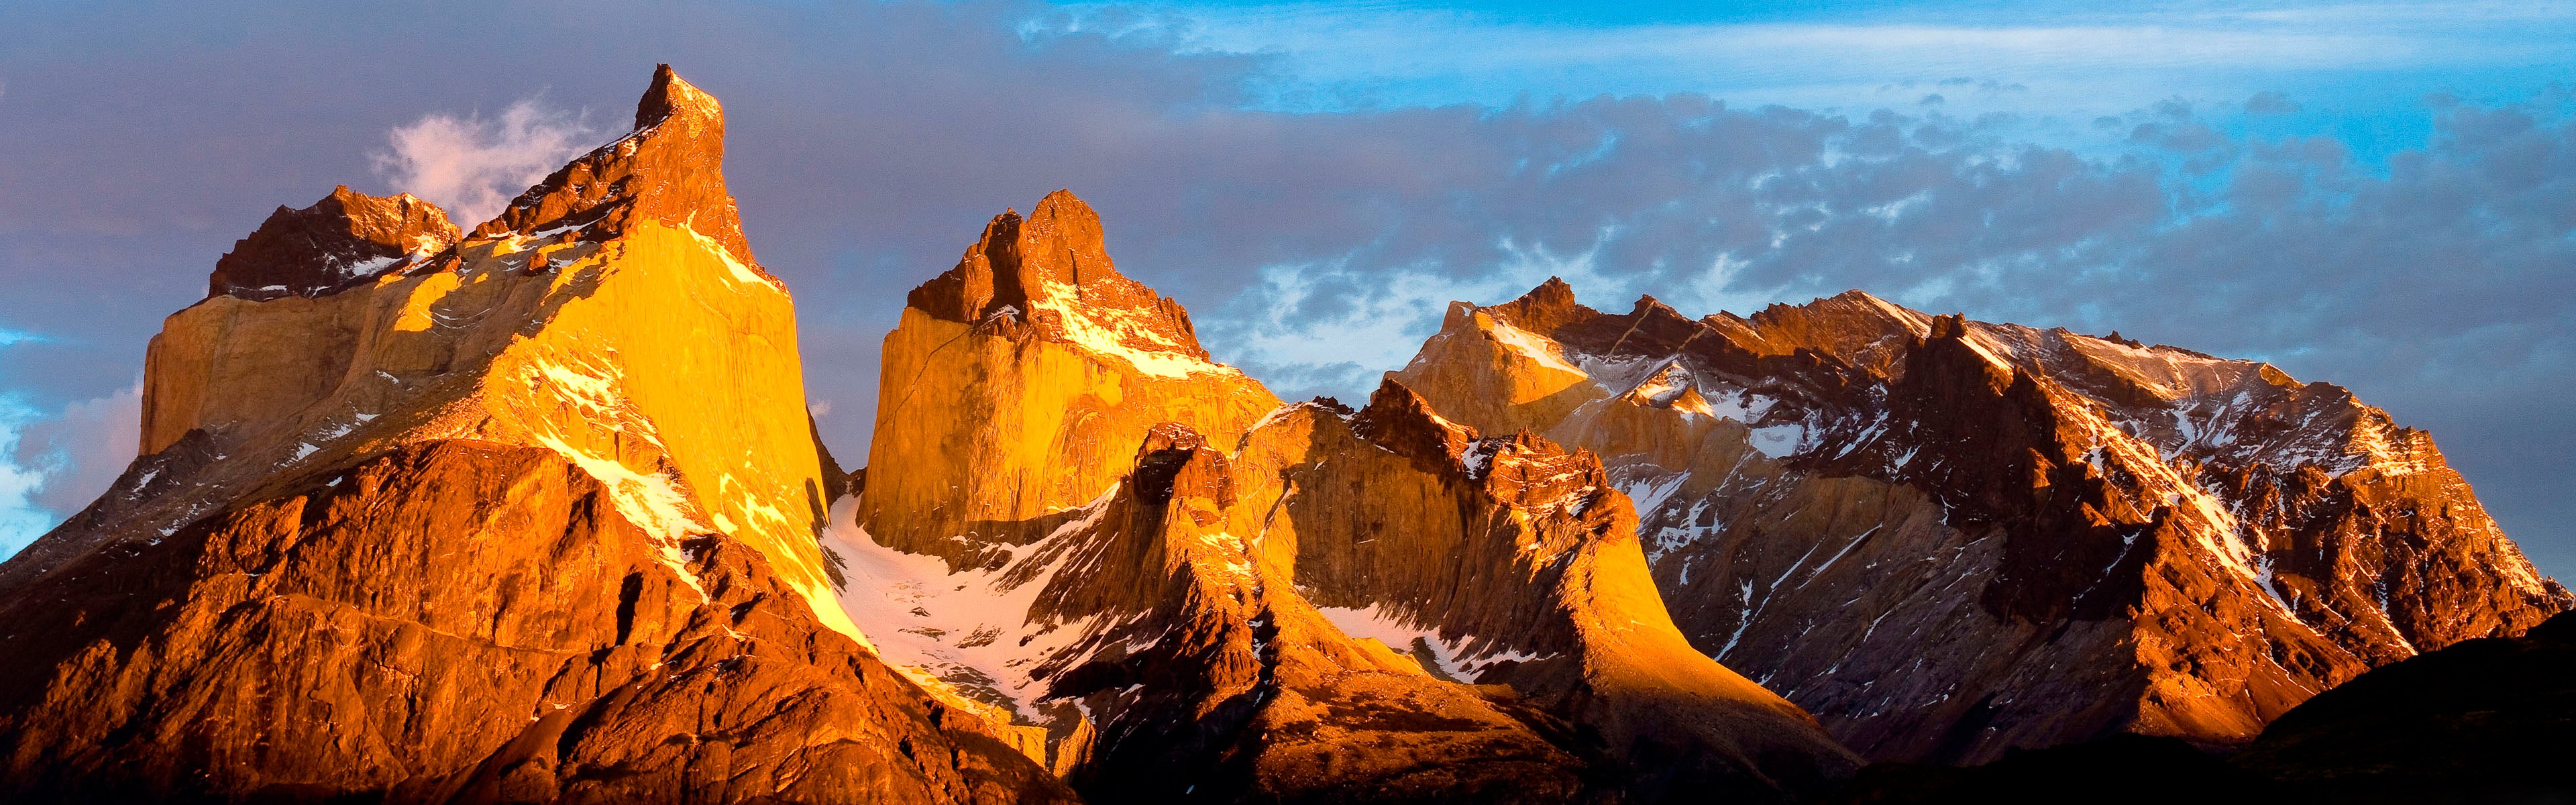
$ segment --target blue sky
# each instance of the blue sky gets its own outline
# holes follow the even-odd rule
[[[1166,28],[1187,48],[1288,55],[1258,103],[1276,108],[1306,110],[1459,103],[1505,105],[1531,98],[1700,92],[1738,103],[1861,112],[1940,96],[1947,112],[1961,116],[1998,112],[2028,117],[2029,135],[2100,147],[2104,138],[2088,122],[2177,98],[2213,105],[2235,103],[2262,91],[2280,93],[2296,111],[2221,121],[2234,134],[2336,136],[2369,161],[2421,143],[2432,127],[2420,99],[2444,92],[2490,102],[2519,101],[2553,81],[2567,80],[2576,61],[2576,4],[2559,2],[2290,4],[1949,2],[1945,3],[1183,3],[1155,7],[1069,3],[1078,24],[1113,29]]]
[[[1121,268],[1189,304],[1211,349],[1288,395],[1360,393],[1431,331],[1446,300],[1499,301],[1560,273],[1594,306],[1617,307],[1648,291],[1689,311],[1738,310],[1861,288],[1930,310],[2134,337],[2278,363],[2296,376],[2346,384],[2405,423],[2428,429],[2545,570],[2576,574],[2576,424],[2553,403],[2576,383],[2576,72],[2576,3],[1164,3],[465,3],[450,7],[265,4],[210,10],[189,3],[70,5],[0,3],[0,270],[0,553],[80,507],[130,460],[142,347],[164,315],[199,298],[212,261],[277,205],[304,206],[340,183],[470,208],[613,132],[654,63],[667,61],[726,101],[732,124],[728,172],[760,259],[797,291],[810,390],[834,451],[859,464],[873,411],[876,348],[909,287],[948,267],[990,214],[1068,186],[1102,210]]]

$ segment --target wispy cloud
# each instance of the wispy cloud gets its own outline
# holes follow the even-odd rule
[[[2244,84],[2250,75],[2277,82],[2283,73],[2387,73],[2478,68],[2528,71],[2540,82],[2576,62],[2576,3],[2453,2],[2252,8],[2170,4],[2090,9],[2053,6],[1999,10],[1987,4],[1947,9],[1900,7],[1866,20],[1817,14],[1804,19],[1596,24],[1368,3],[1203,4],[1183,1],[1159,16],[1108,4],[1073,5],[1072,23],[1130,30],[1164,25],[1183,46],[1217,52],[1285,55],[1270,101],[1285,108],[1475,101],[1504,104],[1524,94],[1568,96],[1693,91],[1741,102],[1870,108],[1896,101],[1879,88],[1960,76],[2021,84],[2035,91],[1999,108],[2089,113],[2131,108],[2180,92],[2244,96],[2268,87]]]
[[[588,123],[586,114],[548,107],[534,97],[515,102],[494,119],[479,114],[432,113],[389,132],[387,148],[371,153],[375,171],[398,191],[407,192],[443,207],[460,226],[469,227],[498,215],[510,198],[544,177],[546,173],[591,146],[595,131]]]

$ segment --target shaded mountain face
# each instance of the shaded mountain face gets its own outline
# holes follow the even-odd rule
[[[2519,805],[2576,801],[2576,780],[2564,760],[2576,752],[2576,676],[2576,614],[2561,614],[2517,637],[2475,638],[2369,671],[2308,700],[2276,720],[2245,750],[2223,760],[2173,739],[2130,735],[2010,755],[2000,762],[1967,768],[1885,764],[1870,766],[1828,802],[1897,803],[2211,802],[2462,803]]]
[[[2564,761],[2576,752],[2576,614],[2561,614],[2517,637],[2475,638],[2371,671],[2303,703],[2268,726],[2248,750],[2232,759],[2234,765],[2270,776],[2326,801],[2399,803],[2444,802],[2532,803],[2576,801],[2576,777]]]
[[[1015,732],[944,704],[880,661],[837,604],[818,536],[832,484],[805,415],[790,297],[756,265],[733,222],[720,171],[721,106],[663,67],[640,105],[636,131],[577,160],[461,241],[434,207],[337,191],[314,208],[277,214],[218,267],[211,297],[172,316],[149,348],[141,456],[104,498],[0,568],[0,792],[12,801],[172,800],[1062,802],[1072,795],[1012,743]],[[250,282],[285,285],[289,294],[234,292]]]
[[[2123,731],[2240,745],[2298,702],[2372,667],[2470,638],[2518,633],[2576,602],[2530,567],[2423,432],[2400,427],[2338,386],[2297,382],[2269,366],[2134,342],[1920,314],[1856,292],[1743,317],[1688,318],[1649,298],[1616,316],[1583,307],[1554,279],[1516,301],[1488,307],[1454,303],[1441,330],[1396,377],[1456,421],[1488,429],[1525,429],[1600,453],[1613,485],[1637,501],[1646,556],[1676,620],[1694,645],[1815,713],[1838,738],[1873,759],[1984,762],[2015,746],[2042,747]]]
[[[459,232],[440,208],[406,194],[389,198],[354,193],[342,185],[317,203],[301,210],[279,207],[257,230],[220,259],[209,279],[209,295],[230,295],[259,301],[290,295],[314,296],[365,283],[446,249],[459,239]]]
[[[1822,789],[1857,765],[1802,711],[1692,650],[1663,610],[1635,536],[1634,514],[1595,458],[1526,434],[1490,438],[1447,420],[1402,385],[1388,384],[1359,412],[1328,401],[1283,406],[1235,370],[1208,362],[1179,307],[1115,273],[1100,248],[1097,216],[1062,192],[1029,215],[998,217],[956,269],[916,290],[883,360],[881,416],[864,493],[836,508],[833,550],[850,558],[845,602],[887,657],[952,697],[1046,732],[1050,765],[1093,801],[1497,802],[1662,801],[1718,795],[1768,802]]]

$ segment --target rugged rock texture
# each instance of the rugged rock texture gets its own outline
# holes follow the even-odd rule
[[[292,295],[315,296],[373,280],[440,252],[459,239],[459,231],[439,208],[406,194],[394,197],[366,196],[342,186],[304,210],[279,207],[260,227],[219,260],[209,279],[209,295],[229,295],[256,301]]]
[[[1634,537],[1634,514],[1592,457],[1526,435],[1488,439],[1448,423],[1400,385],[1383,388],[1364,413],[1323,402],[1282,407],[1237,371],[1207,362],[1178,307],[1108,269],[1094,215],[1060,192],[1024,220],[1000,216],[956,269],[914,291],[901,327],[886,340],[880,422],[863,494],[835,509],[834,552],[849,558],[846,602],[891,661],[1017,722],[1046,728],[1050,764],[1094,801],[1486,802],[1665,801],[1716,795],[1765,802],[1822,789],[1856,765],[1802,711],[1692,650],[1664,612]]]
[[[15,801],[320,799],[354,792],[397,802],[555,802],[804,801],[1007,802],[1061,799],[1051,779],[989,736],[941,726],[947,712],[851,641],[820,627],[760,554],[718,534],[692,535],[674,564],[649,533],[622,516],[612,488],[553,450],[460,440],[405,444],[373,458],[277,480],[223,512],[159,537],[94,551],[44,576],[0,607],[10,626],[0,637],[0,733],[9,736],[0,787]]]
[[[943,703],[879,662],[835,600],[817,534],[837,472],[827,469],[803,407],[791,301],[741,250],[729,213],[688,217],[675,204],[715,204],[717,106],[664,69],[644,102],[642,129],[559,174],[622,178],[583,238],[564,238],[497,221],[424,262],[333,293],[259,300],[219,294],[171,317],[148,354],[142,456],[107,496],[0,568],[0,798],[21,801],[183,800],[1005,802],[1070,800],[1071,794],[1019,750],[1025,735]]]
[[[777,281],[759,269],[741,232],[737,206],[725,187],[722,172],[724,121],[718,100],[680,79],[668,65],[660,65],[636,111],[633,133],[571,162],[516,198],[498,218],[475,228],[474,237],[485,238],[517,234],[539,239],[570,236],[587,241],[608,240],[650,223],[680,229],[713,241],[730,258],[774,285]]]
[[[1692,320],[1647,297],[1622,316],[1584,308],[1554,279],[1519,300],[1491,307],[1454,304],[1440,332],[1398,377],[1459,422],[1490,429],[1527,429],[1601,453],[1613,483],[1639,501],[1646,550],[1676,620],[1695,645],[1813,711],[1841,740],[1876,759],[1970,762],[2122,730],[2238,745],[2299,701],[2374,666],[2472,637],[2517,633],[2572,604],[2568,591],[2533,571],[2422,432],[2399,427],[2336,386],[2297,383],[2270,366],[2120,340],[1922,315],[1855,292],[1801,306]]]
[[[1010,211],[996,217],[955,268],[912,291],[899,325],[885,340],[877,421],[869,454],[870,479],[858,519],[878,539],[907,551],[942,556],[959,569],[1002,562],[1006,549],[1044,537],[1062,522],[1067,510],[1088,504],[1128,470],[1135,447],[1153,425],[1175,421],[1226,446],[1280,401],[1236,369],[1209,362],[1181,306],[1118,274],[1104,252],[1097,215],[1068,191],[1048,195],[1025,220]]]
[[[1486,437],[1434,414],[1411,390],[1389,381],[1374,393],[1368,407],[1346,418],[1325,405],[1300,405],[1276,414],[1248,435],[1232,460],[1246,483],[1232,532],[1255,534],[1255,548],[1346,633],[1397,646],[1439,676],[1486,685],[1502,685],[1603,743],[1601,765],[1633,801],[1667,801],[1712,796],[1761,799],[1771,791],[1810,792],[1849,771],[1848,753],[1828,741],[1806,713],[1692,649],[1665,611],[1639,547],[1633,510],[1591,453],[1567,450],[1527,433]]]

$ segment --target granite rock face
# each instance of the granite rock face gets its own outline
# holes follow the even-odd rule
[[[1130,470],[1133,453],[1149,428],[1175,422],[1227,447],[1280,401],[1258,382],[1235,369],[1209,361],[1180,305],[1119,274],[1104,252],[1098,215],[1067,191],[1044,198],[1026,219],[1010,211],[994,218],[956,267],[910,292],[899,326],[884,339],[878,415],[870,448],[868,493],[859,502],[858,521],[875,539],[909,552],[941,556],[959,570],[1003,561],[1007,549],[1041,539],[1063,523],[1067,511],[1089,503]]]
[[[2013,747],[2042,747],[2123,731],[2179,737],[2207,745],[2241,745],[2298,702],[2372,667],[2473,637],[2516,634],[2574,603],[2564,588],[2536,574],[2422,432],[2401,427],[2336,386],[2295,381],[2268,365],[2109,338],[1919,314],[1857,292],[1745,316],[1686,317],[1648,297],[1622,315],[1577,305],[1571,288],[1553,279],[1518,300],[1488,307],[1454,303],[1441,330],[1397,377],[1449,417],[1485,429],[1526,429],[1601,454],[1614,484],[1638,501],[1646,552],[1676,620],[1696,646],[1813,711],[1839,739],[1873,759],[1985,762]]]
[[[218,293],[170,318],[148,355],[141,456],[105,497],[0,568],[0,798],[12,801],[794,802],[1056,802],[1073,795],[1024,752],[1024,733],[952,706],[881,662],[837,603],[818,533],[839,474],[819,450],[803,402],[791,300],[742,249],[720,178],[718,107],[664,68],[642,105],[637,132],[584,158],[526,198],[557,199],[516,211],[404,267],[287,295]],[[405,228],[445,219],[415,202],[334,195],[295,225],[379,243],[378,212],[407,209]],[[274,218],[215,277],[301,276],[333,247],[288,244]]]
[[[833,550],[850,558],[846,604],[893,662],[960,699],[984,702],[995,716],[1046,730],[1049,764],[1092,801],[1439,802],[1679,801],[1711,795],[1779,802],[1828,787],[1858,764],[1802,711],[1692,650],[1663,610],[1635,538],[1634,515],[1593,457],[1526,434],[1489,438],[1446,420],[1413,393],[1390,383],[1360,412],[1326,401],[1283,406],[1236,370],[1208,362],[1178,306],[1113,271],[1098,244],[1098,218],[1061,192],[1028,217],[997,217],[956,269],[916,290],[882,362],[881,414],[864,493],[835,508]]]

